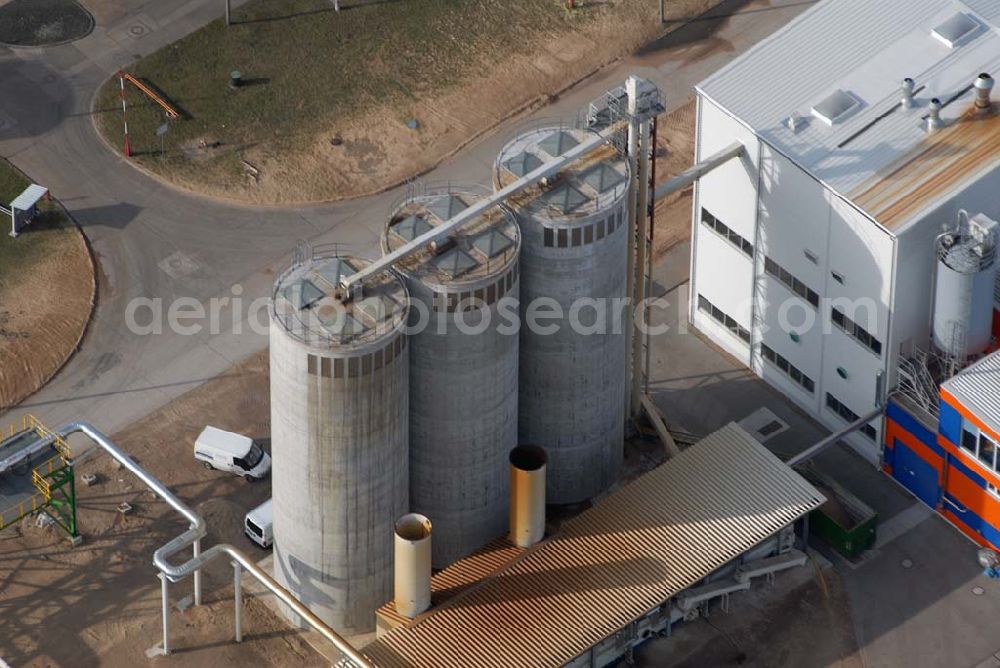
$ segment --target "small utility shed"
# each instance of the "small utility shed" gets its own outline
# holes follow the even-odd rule
[[[805,562],[805,555],[794,548],[793,524],[825,500],[817,490],[734,423],[730,424],[563,524],[559,533],[525,550],[494,547],[501,558],[492,560],[476,553],[435,575],[433,589],[441,595],[443,582],[473,582],[408,625],[402,624],[362,650],[377,666],[460,666],[464,668],[587,666],[606,665],[648,637],[669,627],[696,604],[748,588],[752,578]]]

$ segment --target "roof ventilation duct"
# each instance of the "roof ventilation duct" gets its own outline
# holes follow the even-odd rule
[[[992,109],[991,92],[994,86],[994,80],[989,73],[981,73],[973,84],[976,96],[975,103],[976,110],[980,112],[985,112]]]
[[[927,132],[934,132],[942,128],[944,124],[940,114],[942,108],[942,104],[939,98],[935,97],[930,101],[929,108],[929,112],[927,118]]]
[[[903,81],[901,87],[901,103],[903,108],[908,109],[912,108],[914,105],[914,93],[915,83],[912,78],[907,77]]]

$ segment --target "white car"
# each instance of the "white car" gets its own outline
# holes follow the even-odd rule
[[[196,440],[194,446],[194,457],[202,462],[206,468],[234,473],[249,481],[261,480],[269,473],[271,465],[270,457],[259,444],[248,437],[216,428],[207,425]]]
[[[244,522],[244,532],[251,540],[262,548],[266,548],[270,547],[273,541],[273,519],[272,502],[270,498],[268,500],[256,508],[247,513]]]

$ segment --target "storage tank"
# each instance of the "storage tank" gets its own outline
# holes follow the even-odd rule
[[[519,380],[519,442],[542,446],[548,454],[547,502],[562,504],[581,502],[606,489],[616,479],[622,460],[626,371],[625,355],[626,345],[623,300],[626,296],[628,165],[611,145],[604,145],[549,179],[509,200],[521,224],[521,325]],[[496,161],[494,185],[499,189],[592,136],[588,131],[570,127],[549,127],[527,130],[505,145]],[[561,320],[537,320],[542,326],[533,331],[525,317],[533,307],[537,313],[552,313],[553,299],[564,316]],[[555,333],[544,332],[552,322],[560,325]]]
[[[505,533],[508,509],[507,453],[517,444],[517,404],[518,334],[511,322],[517,315],[519,234],[514,216],[506,209],[495,206],[452,233],[448,238],[401,261],[395,268],[403,275],[412,301],[410,351],[410,510],[429,517],[434,526],[433,567],[442,568]],[[484,198],[486,193],[443,188],[410,195],[394,212],[384,230],[382,245],[384,253],[396,250]],[[501,305],[512,317],[502,318]]]
[[[319,251],[313,255],[302,252],[274,284],[270,329],[270,357],[272,448],[272,492],[274,516],[274,566],[276,579],[329,625],[345,635],[373,631],[375,624],[374,611],[393,595],[393,529],[395,520],[408,511],[408,345],[403,331],[408,311],[408,297],[401,278],[389,271],[378,274],[346,297],[338,287],[341,278],[370,264],[364,259]],[[295,624],[302,621],[286,608],[285,613]]]
[[[985,352],[992,342],[993,297],[997,271],[996,263],[997,223],[981,213],[970,219],[962,212],[958,228],[937,238],[937,263],[933,326],[933,344],[944,354],[961,360]]]

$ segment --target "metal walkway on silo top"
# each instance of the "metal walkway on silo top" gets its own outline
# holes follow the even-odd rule
[[[72,452],[64,439],[54,434],[33,416],[26,414],[20,425],[14,424],[0,434],[0,527],[1,531],[30,513],[43,511],[71,537],[77,537],[76,516],[75,477],[72,461]]]

